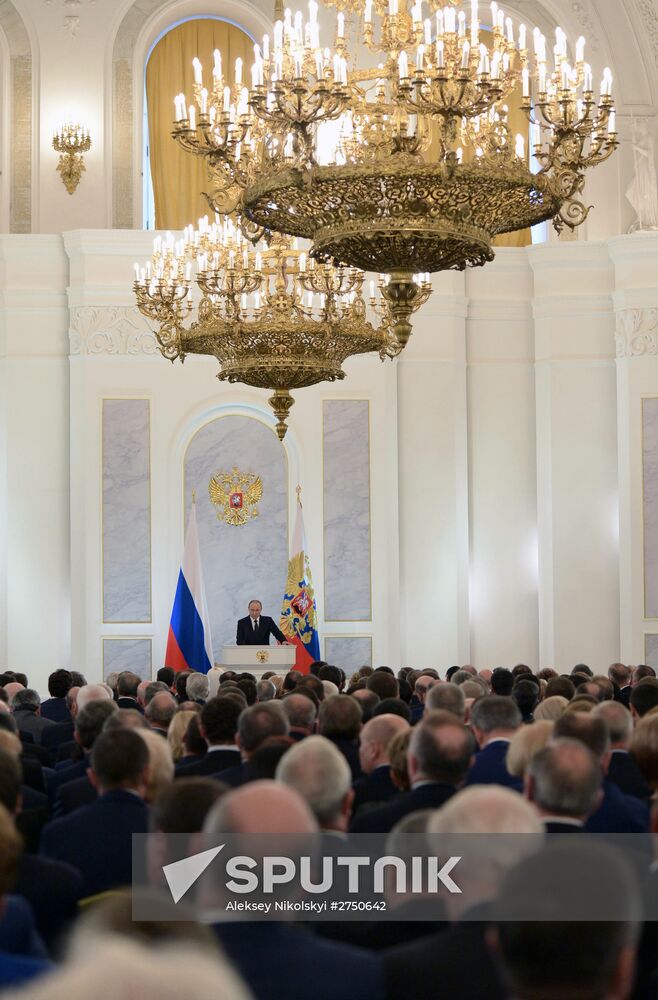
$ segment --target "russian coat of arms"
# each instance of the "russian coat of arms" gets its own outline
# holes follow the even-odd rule
[[[251,473],[243,473],[234,467],[230,473],[218,472],[211,479],[209,485],[209,493],[210,499],[217,509],[217,518],[233,526],[245,525],[251,518],[257,517],[259,513],[257,506],[262,497],[263,489],[262,478]]]

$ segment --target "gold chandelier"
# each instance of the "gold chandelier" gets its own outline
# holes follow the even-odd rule
[[[286,420],[294,401],[290,390],[345,378],[341,365],[349,356],[376,351],[383,358],[394,356],[400,349],[392,336],[387,310],[375,288],[371,288],[370,305],[381,320],[377,329],[368,321],[362,290],[364,275],[356,269],[317,262],[296,246],[297,241],[281,234],[254,248],[244,237],[239,224],[228,218],[210,224],[205,217],[196,230],[189,226],[177,242],[171,234],[156,238],[152,259],[142,268],[136,265],[134,289],[140,311],[157,324],[156,338],[164,358],[184,360],[187,354],[213,355],[220,363],[219,379],[275,390],[269,402],[277,418],[276,430],[281,441],[286,433]],[[192,292],[193,272],[200,295],[197,305]],[[420,284],[426,288],[428,281],[420,278]]]
[[[211,90],[205,89],[200,61],[195,60],[194,104],[178,94],[173,135],[185,148],[206,158],[213,183],[208,198],[217,211],[241,210],[250,235],[282,233],[312,241],[312,258],[390,276],[382,290],[392,314],[392,330],[403,347],[411,331],[410,316],[424,294],[413,274],[482,265],[493,258],[492,240],[499,235],[552,219],[556,230],[581,225],[590,210],[581,201],[586,169],[607,160],[618,144],[609,70],[605,68],[597,97],[581,37],[572,50],[560,27],[549,58],[545,37],[536,29],[530,38],[493,2],[483,28],[477,0],[462,8],[417,0],[332,0],[338,9],[333,50],[321,45],[316,2],[309,0],[308,17],[288,11],[275,23],[273,38],[255,46],[250,88],[244,86],[241,62],[229,87],[216,52]],[[529,122],[529,136],[511,134],[508,106],[516,88],[522,90],[521,106]],[[379,62],[374,66],[361,64],[358,44],[348,45],[350,31]]]

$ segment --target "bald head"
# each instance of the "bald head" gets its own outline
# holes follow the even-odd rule
[[[533,756],[528,766],[525,781],[525,793],[543,815],[566,817],[584,822],[586,818],[594,812],[599,804],[602,772],[600,763],[590,749],[578,740],[564,738],[555,740]]]
[[[107,699],[111,697],[106,686],[102,684],[88,684],[80,688],[77,695],[76,702],[77,711],[79,711],[92,701],[103,699]]]
[[[611,747],[619,749],[628,749],[633,733],[633,722],[631,713],[623,703],[609,700],[601,703],[594,708],[591,713],[593,717],[603,719],[607,725],[609,731]]]
[[[204,825],[204,836],[208,846],[215,846],[216,838],[226,833],[239,834],[304,834],[317,832],[318,825],[308,805],[296,791],[282,784],[267,780],[250,783],[229,793],[219,800],[209,814]]]
[[[10,704],[16,693],[25,689],[24,685],[18,682],[13,681],[5,685],[4,689]]]
[[[409,723],[400,716],[388,713],[374,717],[366,723],[361,732],[359,752],[361,767],[365,774],[370,774],[378,767],[389,764],[389,746],[393,738],[400,732],[409,729]]]

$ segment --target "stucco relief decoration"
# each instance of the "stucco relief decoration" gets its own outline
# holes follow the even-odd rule
[[[80,11],[83,4],[83,0],[62,0],[63,18],[63,26],[70,36],[74,38],[78,37],[81,23]],[[47,6],[54,6],[54,0],[45,0]],[[89,0],[90,6],[95,6],[95,0]]]
[[[121,306],[87,306],[72,308],[71,315],[69,337],[71,355],[81,354],[86,355],[151,355],[157,353],[157,344],[155,338],[146,321],[135,307]]]
[[[617,357],[636,357],[658,354],[658,308],[636,308],[622,310],[617,313],[615,340]]]
[[[593,51],[597,51],[599,47],[599,42],[590,5],[584,0],[572,0],[571,7],[575,17],[580,27],[587,33],[588,45]]]
[[[655,62],[658,66],[658,16],[654,4],[654,0],[636,0],[636,4],[641,16],[644,28],[651,43],[653,49]]]

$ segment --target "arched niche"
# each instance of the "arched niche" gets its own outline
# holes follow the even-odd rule
[[[3,147],[8,151],[2,162],[2,170],[10,177],[3,215],[8,221],[10,233],[30,233],[32,228],[32,158],[33,136],[33,58],[31,40],[24,20],[11,0],[0,0],[0,31],[3,35],[2,56],[7,68],[2,77],[3,104]]]
[[[168,29],[184,20],[195,17],[214,17],[230,21],[256,39],[272,29],[272,21],[248,0],[224,0],[220,3],[204,3],[199,0],[177,0],[163,4],[162,0],[135,0],[124,12],[113,40],[111,63],[112,85],[111,106],[112,190],[112,228],[142,228],[142,156],[144,105],[144,71],[149,52],[157,39]],[[175,87],[172,81],[172,102]]]
[[[194,431],[184,451],[183,464],[183,511],[186,524],[193,490],[196,494],[198,533],[215,659],[220,662],[222,645],[235,642],[235,626],[237,619],[246,615],[249,600],[256,597],[262,601],[264,613],[278,619],[286,580],[289,549],[289,480],[288,457],[273,428],[260,419],[240,413],[213,416]],[[256,517],[249,517],[246,524],[236,526],[225,522],[223,508],[213,505],[209,493],[209,483],[216,473],[230,473],[234,468],[261,478],[263,490]]]

